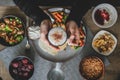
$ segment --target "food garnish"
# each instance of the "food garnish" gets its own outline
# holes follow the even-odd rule
[[[14,45],[22,41],[24,37],[24,33],[23,24],[19,18],[17,17],[6,17],[2,19],[4,20],[2,21],[0,21],[0,38],[4,39],[4,41],[10,45]]]
[[[108,53],[112,50],[114,45],[115,45],[115,41],[111,35],[112,34],[107,33],[103,33],[105,34],[98,35],[100,36],[93,41],[93,45],[96,49],[97,48],[98,51],[103,53],[107,53],[108,51]]]

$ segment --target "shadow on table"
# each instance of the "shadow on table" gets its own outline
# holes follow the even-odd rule
[[[1,76],[0,79],[1,80],[3,80]]]
[[[34,63],[35,57],[35,53],[33,49],[31,48],[29,49],[25,49],[25,54],[23,55],[29,57]]]
[[[115,80],[120,80],[120,74],[119,72],[117,79]]]

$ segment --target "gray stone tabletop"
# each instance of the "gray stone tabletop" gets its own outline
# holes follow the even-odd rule
[[[23,42],[16,46],[12,47],[8,47],[0,52],[0,58],[4,63],[6,66],[8,70],[9,66],[9,65],[12,59],[13,60],[15,57],[20,56],[27,56],[32,59],[34,63],[35,69],[34,73],[30,80],[47,80],[47,74],[52,67],[53,69],[54,63],[46,60],[42,58],[34,51],[33,47],[30,47],[32,48],[28,51],[26,51],[25,47],[26,41],[26,37],[23,41]],[[92,37],[93,37],[90,31],[88,29],[87,32],[87,42],[83,50],[77,55],[72,59],[68,61],[63,63],[63,67],[62,68],[65,74],[65,80],[82,80],[84,79],[80,76],[79,69],[79,65],[80,61],[84,56],[89,55],[94,53],[93,49],[89,46],[91,46]],[[107,66],[109,63],[107,59],[103,58],[103,60]]]

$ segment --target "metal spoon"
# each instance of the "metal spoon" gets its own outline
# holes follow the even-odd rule
[[[27,27],[29,27],[29,18],[30,17],[26,16],[26,31],[25,29],[27,43],[26,43],[25,47],[27,48],[25,49],[30,49],[30,45],[28,39],[29,41],[27,31]]]
[[[61,69],[61,63],[56,63],[56,67],[48,72],[47,79],[50,80],[64,80],[65,78],[64,73]]]
[[[30,49],[31,46],[30,45],[28,41],[28,39],[26,44],[26,46],[25,44],[26,49]]]

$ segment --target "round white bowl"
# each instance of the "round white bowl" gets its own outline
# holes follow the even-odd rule
[[[118,16],[117,9],[116,11],[115,7],[110,4],[106,3],[101,3],[103,4],[100,4],[93,9],[92,15],[92,19],[93,21],[98,27],[103,28],[108,28],[112,26],[116,23]],[[96,23],[95,16],[95,12],[99,9],[104,9],[108,12],[110,16],[110,21],[109,19],[108,23],[103,24],[105,25],[100,25],[97,21]]]

